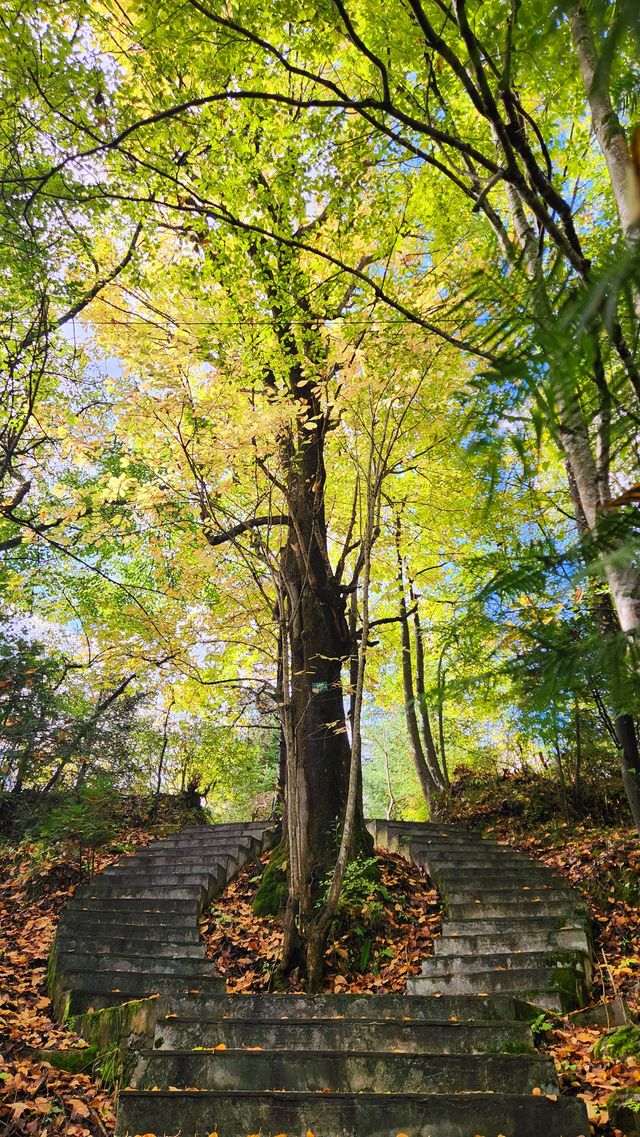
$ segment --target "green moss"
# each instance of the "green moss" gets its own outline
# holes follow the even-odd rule
[[[512,1040],[506,1042],[500,1049],[500,1053],[513,1054],[531,1054],[535,1052],[534,1046],[522,1040]]]
[[[263,872],[261,880],[253,901],[252,909],[256,916],[276,916],[281,912],[285,905],[287,893],[287,877],[286,870],[288,858],[288,847],[286,842],[282,841],[272,851],[268,862]]]
[[[629,1057],[640,1058],[640,1027],[632,1024],[628,1024],[608,1032],[597,1041],[594,1047],[594,1054],[595,1058],[606,1057],[614,1058]]]
[[[94,1065],[98,1056],[98,1048],[94,1044],[83,1048],[73,1048],[65,1050],[42,1050],[36,1052],[36,1056],[39,1061],[45,1061],[55,1068],[74,1074],[82,1072]]]

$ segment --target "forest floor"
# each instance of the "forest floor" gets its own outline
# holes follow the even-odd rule
[[[0,888],[0,1133],[6,1137],[109,1137],[113,1132],[113,1091],[103,1086],[94,1068],[71,1073],[53,1067],[39,1051],[83,1047],[83,1041],[53,1020],[46,988],[47,959],[60,912],[87,869],[66,847],[44,853],[41,846],[25,843],[16,847],[2,846],[5,872]],[[619,995],[635,1022],[640,1015],[640,921],[637,895],[640,846],[630,829],[572,821],[525,822],[460,797],[456,807],[470,820],[556,868],[584,893],[595,919],[596,971],[592,1007]],[[381,858],[381,889],[371,897],[368,919],[338,926],[327,956],[326,991],[379,993],[401,990],[408,975],[419,971],[420,960],[431,953],[441,917],[436,895],[415,867],[390,853]],[[203,923],[203,934],[231,991],[270,991],[281,933],[278,919],[254,916],[251,905],[260,872],[255,864],[245,868],[220,897]],[[540,1024],[539,1045],[551,1050],[558,1064],[563,1091],[583,1097],[589,1110],[594,1136],[624,1137],[609,1124],[606,1102],[613,1089],[638,1083],[640,1064],[636,1058],[594,1058],[594,1047],[607,1031],[581,1015],[556,1018],[548,1014]],[[123,849],[131,849],[176,827],[139,821],[122,829],[117,844],[97,858],[98,871],[117,860]],[[294,976],[290,989],[302,990],[301,982]],[[501,785],[502,798],[511,789]]]

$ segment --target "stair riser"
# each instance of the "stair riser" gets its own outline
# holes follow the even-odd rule
[[[410,1053],[454,1054],[499,1052],[511,1043],[531,1045],[531,1035],[526,1023],[445,1024],[418,1023],[325,1021],[321,1022],[282,1022],[278,1023],[227,1021],[219,1023],[167,1019],[159,1021],[156,1031],[156,1040],[162,1040],[162,1049],[169,1050],[192,1049],[199,1046],[212,1048],[223,1043],[227,1049],[259,1046],[262,1050],[277,1049],[296,1050],[310,1052],[327,1050],[376,1051],[400,1049]]]
[[[127,956],[92,954],[85,952],[65,952],[57,952],[57,967],[64,973],[71,972],[76,973],[79,968],[93,970],[96,974],[104,972],[128,974],[143,974],[148,966],[154,973],[183,978],[200,977],[204,975],[212,976],[216,973],[213,964],[204,960],[178,956],[177,958],[160,957],[146,958],[142,955],[131,955]]]
[[[192,901],[198,902],[207,892],[206,886],[202,883],[185,887],[177,887],[164,889],[160,886],[128,887],[123,881],[123,885],[104,886],[79,897],[82,902],[86,900],[112,902],[116,903],[129,901],[144,900],[156,901],[158,904],[173,900]]]
[[[360,996],[354,995],[304,996],[222,995],[203,1000],[188,997],[172,1000],[171,1009],[180,1019],[193,1019],[199,1022],[204,1019],[242,1021],[305,1019],[345,1019],[377,1020],[388,1018],[418,1022],[448,1022],[452,1016],[459,1021],[515,1020],[519,1017],[517,1003],[509,996],[500,996],[492,1000],[474,997],[423,999],[401,995]]]
[[[73,930],[78,928],[78,934],[90,936],[103,934],[112,929],[123,929],[124,935],[148,939],[153,934],[161,935],[166,941],[177,942],[186,941],[191,942],[198,941],[200,937],[194,908],[190,926],[189,918],[182,913],[162,912],[122,913],[76,910],[71,907],[64,912],[58,927],[73,934]]]
[[[460,904],[473,903],[479,899],[482,906],[490,907],[495,904],[510,903],[517,904],[521,902],[532,904],[540,902],[547,903],[558,903],[569,907],[572,902],[572,896],[569,890],[546,886],[535,888],[508,884],[481,889],[476,886],[468,888],[460,888],[448,884],[444,886],[440,884],[439,890],[445,902]]]
[[[481,955],[475,957],[457,956],[444,956],[425,960],[422,965],[422,974],[429,975],[452,973],[471,973],[488,971],[501,968],[517,971],[533,970],[555,965],[557,958],[560,953],[556,951],[547,953],[513,953]],[[571,965],[574,969],[584,973],[584,958],[577,952]]]
[[[569,1099],[554,1103],[543,1097],[510,1098],[497,1094],[467,1098],[451,1096],[402,1098],[395,1095],[382,1095],[372,1101],[361,1095],[337,1097],[321,1095],[290,1099],[281,1094],[210,1095],[167,1093],[142,1094],[126,1092],[122,1095],[117,1137],[152,1132],[159,1137],[172,1137],[180,1131],[181,1137],[204,1137],[214,1131],[221,1137],[234,1137],[250,1133],[268,1137],[286,1133],[290,1137],[303,1137],[309,1130],[317,1137],[393,1137],[401,1131],[409,1137],[471,1137],[475,1134],[491,1137],[506,1133],[510,1137],[573,1137],[590,1132],[585,1107],[581,1102]]]
[[[553,952],[573,950],[586,953],[589,949],[588,938],[584,932],[578,930],[558,931],[538,935],[534,932],[517,936],[502,936],[496,935],[474,936],[439,937],[434,940],[434,949],[436,957],[460,957],[530,951]]]
[[[489,901],[479,902],[461,902],[449,900],[446,905],[449,918],[454,921],[463,921],[477,917],[481,912],[484,917],[495,918],[508,918],[512,916],[520,917],[524,915],[532,915],[564,917],[572,914],[572,909],[566,902],[552,901],[528,901],[524,900],[514,901],[501,901],[493,904]],[[577,904],[573,906],[574,915],[577,911]]]
[[[244,864],[248,858],[244,856],[244,852],[234,849],[227,851],[213,850],[209,852],[203,852],[192,856],[182,855],[171,856],[165,855],[157,855],[144,858],[138,857],[122,862],[107,869],[104,875],[125,871],[147,871],[151,868],[174,871],[197,871],[230,858]]]
[[[464,936],[472,937],[479,936],[499,937],[510,934],[524,935],[533,934],[559,934],[563,932],[579,932],[586,935],[586,922],[584,916],[562,918],[567,915],[548,917],[535,912],[528,916],[522,917],[509,914],[503,917],[493,917],[489,919],[476,918],[445,921],[442,927],[441,936],[442,941]],[[478,915],[477,905],[474,914]]]
[[[225,981],[216,977],[158,975],[146,973],[116,972],[63,972],[73,991],[101,994],[115,993],[132,997],[143,994],[148,995],[167,992],[185,996],[191,990],[212,993],[224,991],[226,986]]]
[[[481,993],[488,994],[511,994],[533,1002],[537,1001],[536,993],[542,991],[556,991],[556,985],[562,982],[561,977],[554,973],[561,969],[548,968],[519,971],[493,972],[479,972],[435,977],[421,976],[410,979],[407,984],[408,993],[427,995],[448,995]],[[579,997],[566,995],[558,988],[554,1005],[572,1010],[580,1001]],[[572,972],[567,972],[567,984],[577,984],[579,976]]]
[[[68,913],[88,913],[92,919],[94,914],[107,918],[114,918],[121,914],[126,918],[127,914],[137,917],[143,914],[152,915],[161,915],[172,914],[185,916],[194,913],[198,910],[198,899],[192,896],[187,899],[179,899],[155,896],[145,898],[119,897],[115,898],[95,897],[79,898],[77,902],[73,901],[73,907],[68,909]]]
[[[502,1093],[529,1094],[536,1085],[550,1093],[559,1092],[552,1060],[539,1057],[485,1055],[434,1057],[395,1054],[357,1055],[334,1054],[246,1053],[235,1051],[224,1051],[213,1054],[188,1052],[143,1054],[132,1079],[132,1087],[149,1090],[154,1086],[197,1087],[204,1090],[233,1091],[254,1088],[317,1091],[330,1089],[333,1093],[451,1093],[493,1091],[498,1085]]]
[[[59,932],[56,938],[56,948],[60,957],[68,953],[86,952],[89,941],[93,955],[109,955],[110,957],[143,955],[146,947],[152,946],[155,957],[204,959],[205,955],[204,943],[200,942],[168,942],[164,939],[160,939],[154,934],[150,936],[148,930],[146,936],[137,938],[103,937],[102,939],[97,935],[75,938]]]
[[[206,887],[226,882],[227,877],[226,870],[213,867],[196,873],[163,873],[159,871],[152,871],[145,873],[125,873],[96,879],[92,887],[80,895],[108,895],[116,891],[130,890],[141,891],[148,889],[163,889],[166,893],[176,889]]]

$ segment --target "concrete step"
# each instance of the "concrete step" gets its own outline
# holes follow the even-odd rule
[[[572,905],[573,893],[567,888],[547,884],[537,885],[501,882],[479,887],[476,882],[470,882],[468,886],[463,887],[458,884],[437,882],[440,891],[446,900],[452,899],[457,903],[474,902],[478,900],[489,905],[505,901],[519,903],[521,899],[530,903],[537,901],[552,901]]]
[[[555,966],[559,951],[537,952],[531,951],[499,953],[495,952],[474,956],[446,955],[424,960],[422,966],[422,975],[440,975],[444,973],[467,973],[506,970],[526,971]],[[563,964],[584,973],[584,958],[577,952],[572,960],[562,960]]]
[[[226,984],[224,980],[215,976],[171,975],[149,971],[142,973],[122,971],[96,971],[95,969],[79,970],[63,972],[71,991],[124,996],[128,999],[160,993],[165,993],[181,995],[192,991],[206,994],[224,991]],[[124,998],[119,998],[114,1002],[123,1002]]]
[[[118,889],[123,895],[125,890],[163,889],[168,893],[178,889],[203,887],[208,888],[225,883],[228,878],[226,866],[210,866],[206,869],[202,869],[198,872],[173,872],[150,870],[143,872],[131,872],[95,878],[93,886],[81,895],[111,895]]]
[[[497,860],[493,863],[479,862],[472,866],[455,862],[441,862],[432,858],[430,862],[430,871],[440,879],[457,882],[477,883],[481,885],[495,883],[496,877],[520,883],[530,883],[555,882],[570,887],[560,876],[544,868],[525,863],[515,863],[510,859]]]
[[[442,939],[468,935],[496,935],[501,936],[508,933],[521,934],[568,931],[579,930],[584,932],[586,924],[583,916],[563,918],[556,915],[546,916],[535,910],[527,916],[516,916],[509,914],[504,917],[483,918],[475,907],[474,914],[478,917],[465,920],[448,920],[442,926],[441,935]]]
[[[88,970],[94,973],[133,973],[142,974],[148,971],[157,975],[162,974],[185,978],[216,975],[213,963],[205,960],[203,956],[195,958],[178,954],[174,956],[155,955],[155,945],[151,945],[154,954],[137,954],[133,953],[125,955],[107,954],[85,951],[57,950],[57,969],[65,974]]]
[[[426,1021],[430,1022],[499,1020],[510,1021],[527,1018],[527,1009],[511,996],[488,998],[472,996],[425,998],[400,994],[380,995],[326,995],[322,996],[286,995],[234,995],[220,994],[204,998],[188,996],[171,1000],[171,1009],[180,1019],[233,1020],[262,1020],[281,1021],[301,1019],[323,1020],[328,1019]]]
[[[182,852],[177,850],[175,854],[165,852],[147,856],[138,856],[118,863],[105,870],[104,874],[125,871],[146,871],[150,867],[176,869],[180,868],[196,870],[203,867],[208,867],[210,863],[229,857],[244,864],[247,858],[245,849],[222,847],[193,852],[189,851]]]
[[[437,1055],[389,1053],[317,1051],[306,1053],[282,1051],[254,1051],[228,1049],[221,1052],[143,1050],[130,1084],[137,1089],[150,1089],[155,1086],[185,1088],[197,1086],[201,1090],[235,1091],[257,1086],[265,1090],[330,1091],[334,1093],[437,1093],[490,1092],[499,1086],[502,1093],[529,1095],[536,1085],[546,1093],[559,1093],[552,1059],[538,1055]]]
[[[168,941],[155,932],[150,936],[147,928],[144,937],[131,936],[125,938],[116,934],[119,929],[115,928],[110,936],[104,932],[100,935],[87,933],[73,936],[63,930],[59,930],[56,939],[56,949],[60,957],[75,952],[85,952],[90,948],[91,954],[118,956],[142,956],[145,947],[152,947],[154,957],[205,959],[205,945],[198,938],[192,942],[181,940]]]
[[[149,914],[183,914],[188,915],[198,911],[198,896],[190,895],[185,898],[163,897],[159,895],[147,897],[116,897],[112,898],[98,895],[74,898],[66,911],[108,914],[113,918],[123,913],[127,919],[130,915]]]
[[[567,929],[563,931],[556,930],[509,932],[476,935],[437,937],[434,941],[434,951],[436,957],[452,956],[461,957],[482,955],[490,952],[499,953],[534,951],[568,951],[572,950],[585,952],[589,951],[589,941],[585,932],[579,929]]]
[[[563,992],[555,984],[561,982],[561,976],[553,973],[562,972],[568,981],[576,978],[575,973],[567,969],[545,967],[537,969],[496,971],[498,970],[443,974],[436,976],[421,976],[413,977],[407,981],[407,992],[421,995],[494,994],[511,994],[524,1000],[536,1002],[540,992],[551,992],[555,994],[558,1007],[562,1004],[561,996]],[[575,999],[572,1007],[568,1005],[567,1009],[573,1009],[576,1004]]]
[[[79,908],[72,904],[62,913],[59,928],[85,928],[89,931],[94,930],[99,933],[111,927],[126,929],[125,934],[149,936],[148,929],[156,929],[167,938],[199,939],[196,905],[192,906],[190,915],[180,912],[149,910],[114,912],[111,908],[105,911],[95,908]]]
[[[147,846],[136,855],[144,856],[153,855],[158,852],[170,854],[175,851],[200,851],[215,850],[223,846],[233,851],[243,848],[247,850],[258,850],[263,844],[255,835],[232,835],[204,834],[195,836],[167,838]]]
[[[309,1130],[317,1137],[393,1137],[401,1131],[415,1137],[497,1137],[501,1134],[520,1137],[575,1137],[590,1132],[584,1103],[568,1098],[553,1102],[544,1097],[505,1095],[500,1093],[463,1095],[331,1094],[280,1093],[195,1091],[162,1092],[126,1090],[121,1093],[117,1137],[152,1132],[159,1137],[172,1137],[179,1131],[183,1137],[208,1134],[214,1131],[221,1137],[236,1137],[250,1133],[268,1137],[286,1133],[290,1137],[303,1137]]]
[[[196,1047],[214,1048],[222,1044],[229,1049],[259,1047],[263,1050],[283,1049],[315,1052],[327,1050],[368,1051],[405,1051],[409,1053],[454,1054],[498,1052],[517,1046],[525,1050],[532,1045],[529,1025],[524,1022],[486,1021],[475,1023],[409,1021],[399,1020],[326,1019],[266,1020],[212,1020],[204,1018],[188,1019],[169,1017],[157,1021],[156,1040],[162,1040],[162,1048],[169,1050],[190,1050]]]
[[[513,900],[506,899],[494,900],[487,898],[461,901],[452,897],[447,900],[446,908],[449,918],[455,921],[473,919],[480,911],[483,917],[499,917],[506,918],[537,914],[547,917],[555,916],[563,919],[579,912],[578,901],[570,903],[565,897],[544,899],[537,895],[532,897],[523,895]]]
[[[164,887],[160,884],[156,885],[148,884],[136,884],[130,885],[125,880],[121,883],[105,884],[94,886],[86,892],[80,893],[79,900],[83,903],[90,901],[125,902],[134,900],[149,900],[164,904],[168,901],[176,900],[183,901],[198,901],[207,887],[205,883],[200,882],[179,887]]]
[[[259,835],[278,832],[279,822],[269,819],[267,820],[228,822],[205,824],[197,824],[186,826],[179,832],[183,835],[198,835],[204,833],[238,833],[242,835],[249,833]]]

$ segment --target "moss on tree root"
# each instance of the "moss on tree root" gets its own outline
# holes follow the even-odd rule
[[[287,894],[287,873],[288,847],[287,842],[283,840],[272,850],[267,864],[264,870],[252,904],[254,914],[258,916],[277,916],[285,906]]]

